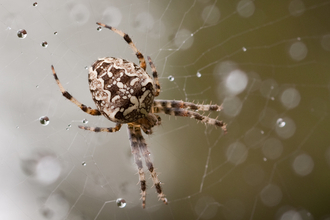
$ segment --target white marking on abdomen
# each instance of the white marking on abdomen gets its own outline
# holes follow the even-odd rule
[[[130,86],[134,86],[134,85],[138,80],[139,82],[139,78],[137,78],[133,79],[130,83]]]
[[[137,96],[133,96],[130,98],[130,102],[133,103],[133,106],[130,107],[125,110],[123,114],[125,116],[130,113],[135,109],[138,109],[139,105],[139,102],[137,98],[135,97]]]
[[[120,96],[118,95],[114,97],[113,97],[111,101],[114,102],[118,99],[120,99]]]

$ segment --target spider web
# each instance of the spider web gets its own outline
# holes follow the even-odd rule
[[[1,101],[1,121],[0,172],[1,176],[0,219],[235,219],[330,219],[329,205],[330,197],[329,99],[330,25],[329,21],[330,0],[238,1],[190,0],[174,1],[127,0],[121,1],[45,1],[31,2],[14,0],[0,2],[0,40]],[[161,114],[163,124],[156,128],[151,136],[145,136],[153,160],[169,202],[167,206],[158,201],[152,181],[148,179],[146,210],[141,209],[137,171],[130,150],[126,126],[114,134],[89,132],[78,129],[78,125],[109,127],[115,125],[102,117],[94,117],[86,114],[62,96],[54,80],[50,67],[53,64],[64,87],[82,103],[94,107],[88,87],[86,68],[98,58],[108,56],[124,58],[137,63],[137,59],[125,41],[111,31],[97,28],[96,21],[112,25],[128,33],[142,54],[151,56],[159,73],[162,94],[157,98],[223,104],[223,111],[209,114],[227,122],[228,134],[224,135],[222,131],[187,118],[177,118]],[[117,204],[119,197],[126,201]]]

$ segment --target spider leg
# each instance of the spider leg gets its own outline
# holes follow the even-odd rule
[[[145,175],[143,169],[141,157],[139,147],[139,141],[137,135],[137,131],[140,131],[140,128],[138,126],[134,126],[132,123],[128,123],[128,131],[131,148],[131,151],[134,157],[134,160],[138,168],[139,179],[140,183],[142,200],[142,207],[145,208],[146,198],[146,184]]]
[[[227,133],[226,124],[221,121],[205,116],[204,116],[193,111],[190,111],[186,109],[178,108],[157,107],[155,107],[154,105],[154,112],[157,113],[162,113],[175,116],[188,117],[193,118],[200,121],[204,122],[206,124],[214,125],[222,128],[222,130],[226,133]]]
[[[160,91],[160,86],[158,78],[158,76],[156,68],[151,59],[148,55],[147,58],[151,67],[153,75],[154,87],[154,91],[155,89],[154,95],[155,97],[159,95]]]
[[[172,100],[154,100],[153,106],[157,107],[166,108],[174,108],[179,109],[183,108],[188,109],[202,111],[220,111],[223,109],[221,104],[220,106],[215,104],[213,105],[208,105],[196,104],[191,102],[187,102]]]
[[[87,130],[95,132],[116,132],[120,130],[121,126],[120,122],[119,124],[118,122],[115,127],[103,128],[105,127],[87,127],[79,125],[78,127],[81,129]]]
[[[130,46],[135,53],[137,57],[138,58],[140,63],[140,67],[146,70],[146,63],[144,58],[142,54],[136,47],[129,36],[125,33],[120,30],[118,30],[115,28],[105,24],[97,22],[96,24],[97,24],[104,27],[109,29],[116,33],[124,38],[124,39]]]
[[[165,205],[166,203],[167,205],[167,200],[164,193],[163,192],[161,187],[161,183],[158,178],[158,175],[157,175],[152,162],[151,161],[150,156],[150,152],[148,151],[146,142],[142,134],[140,129],[136,130],[136,135],[139,142],[139,145],[138,145],[143,156],[145,160],[145,162],[151,175],[153,183],[155,187],[158,194],[159,199],[161,199]]]
[[[69,100],[80,108],[81,108],[81,110],[87,113],[95,116],[96,115],[101,115],[101,112],[97,109],[92,109],[81,103],[77,100],[69,93],[66,91],[60,82],[58,78],[54,68],[52,64],[51,68],[55,79],[59,87],[61,92],[62,92],[63,96]]]

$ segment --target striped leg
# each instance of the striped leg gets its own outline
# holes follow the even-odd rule
[[[154,87],[155,92],[154,95],[156,98],[159,95],[160,91],[160,85],[159,83],[157,71],[150,57],[148,55],[147,57],[152,70],[153,75]]]
[[[134,160],[138,168],[139,179],[140,183],[142,200],[142,207],[145,208],[146,198],[146,182],[142,164],[142,162],[139,147],[139,142],[137,132],[141,130],[140,129],[138,126],[135,126],[131,123],[129,123],[128,126],[128,130],[129,138],[131,146],[131,151],[134,157]]]
[[[138,130],[136,133],[139,143],[139,147],[142,154],[145,160],[145,162],[151,175],[153,182],[154,185],[158,194],[159,199],[161,199],[165,205],[166,203],[167,205],[167,200],[164,193],[163,192],[161,187],[161,183],[159,180],[153,165],[150,158],[150,152],[148,151],[146,142],[143,136],[142,135],[141,130]]]
[[[92,109],[81,103],[77,100],[70,94],[66,91],[60,82],[58,78],[54,68],[52,64],[51,68],[55,79],[59,87],[61,92],[62,92],[63,96],[69,100],[80,108],[81,108],[81,110],[89,114],[94,115],[101,115],[101,113],[100,111],[96,109]]]
[[[79,126],[81,125],[77,126],[81,129],[87,130],[95,132],[116,132],[120,130],[121,126],[120,122],[119,124],[118,122],[115,127],[104,128],[102,127],[91,127]]]
[[[129,36],[125,33],[120,30],[118,30],[115,28],[102,23],[97,22],[96,24],[97,24],[104,27],[109,29],[113,31],[123,37],[124,39],[130,46],[135,53],[137,57],[138,58],[140,63],[140,67],[146,70],[146,63],[144,58],[140,51],[136,48],[136,47]]]
[[[204,116],[193,111],[190,111],[186,109],[176,108],[158,107],[154,107],[154,112],[157,113],[162,113],[175,116],[188,117],[193,118],[200,121],[204,122],[206,124],[214,125],[222,128],[222,129],[225,133],[227,132],[226,125],[226,124],[221,121],[211,118]]]
[[[153,105],[156,107],[167,108],[171,108],[182,109],[182,108],[194,110],[203,111],[221,111],[222,109],[222,105],[218,106],[220,105],[213,104],[215,105],[210,105],[196,104],[191,102],[187,102],[172,100],[154,100],[154,101]]]

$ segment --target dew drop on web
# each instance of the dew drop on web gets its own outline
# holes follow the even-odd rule
[[[26,38],[27,34],[27,31],[24,29],[20,29],[19,31],[18,29],[17,36],[21,39],[22,39]]]
[[[120,208],[124,208],[126,205],[126,201],[122,198],[118,198],[116,201],[117,206]]]
[[[49,123],[50,122],[48,117],[47,116],[43,116],[39,118],[40,123],[44,126],[47,126]]]
[[[44,40],[41,44],[42,47],[47,48],[48,47],[48,43],[45,41]]]
[[[67,130],[69,130],[72,125],[70,124],[69,123],[66,129]]]
[[[277,119],[277,123],[278,127],[284,127],[286,123],[285,122],[282,118],[278,118],[280,119]]]

